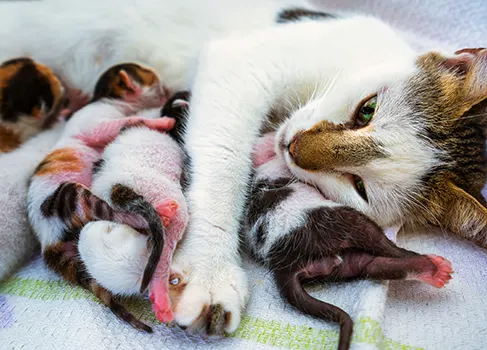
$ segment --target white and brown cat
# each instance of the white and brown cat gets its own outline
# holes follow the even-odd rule
[[[238,234],[251,172],[251,150],[270,112],[280,126],[276,147],[294,176],[317,187],[330,199],[364,213],[383,227],[397,223],[440,225],[485,247],[487,215],[480,192],[485,180],[484,106],[480,103],[487,98],[487,50],[471,50],[458,53],[417,53],[403,40],[402,35],[377,19],[361,16],[334,18],[304,10],[305,1],[252,0],[248,1],[142,1],[121,3],[112,1],[72,1],[47,0],[39,3],[1,3],[0,51],[5,58],[26,54],[50,66],[68,86],[91,92],[97,76],[107,67],[123,61],[140,61],[154,68],[159,74],[168,91],[190,89],[194,93],[185,140],[191,163],[191,179],[187,192],[191,217],[186,237],[174,261],[190,265],[188,282],[175,311],[175,321],[185,326],[211,319],[213,310],[224,310],[226,332],[237,329],[248,294],[248,287],[238,248]],[[16,33],[16,40],[11,40],[11,33]],[[471,117],[462,118],[468,111]]]

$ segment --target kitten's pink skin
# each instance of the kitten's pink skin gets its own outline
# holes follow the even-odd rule
[[[161,220],[170,222],[166,229],[166,237],[163,249],[162,254],[150,285],[150,296],[153,306],[153,310],[159,320],[164,323],[170,323],[173,319],[173,314],[171,308],[171,304],[169,296],[169,286],[170,268],[174,251],[184,232],[185,223],[184,218],[184,213],[178,208],[180,207],[176,201],[172,199],[167,199],[155,206],[161,216]]]
[[[254,147],[253,158],[252,156],[253,162],[253,167],[257,168],[275,158],[276,157],[275,148],[275,133],[267,133],[259,138],[257,142]]]
[[[57,188],[58,185],[64,182],[76,182],[81,184],[89,188],[92,183],[92,169],[94,162],[100,159],[101,155],[100,150],[89,148],[85,148],[81,149],[79,148],[75,150],[76,157],[81,161],[82,165],[80,171],[58,171],[55,173],[53,173],[42,175],[43,181],[50,187]]]
[[[177,210],[179,206],[175,200],[171,199],[168,200],[159,205],[155,208],[159,214],[162,220],[165,227],[169,226],[170,222],[171,224],[172,219],[176,214]]]
[[[127,162],[127,166],[118,182],[124,183],[146,199],[157,211],[161,219],[165,224],[165,237],[162,253],[149,286],[149,296],[153,305],[154,313],[161,322],[167,323],[173,321],[173,316],[169,294],[169,286],[170,270],[173,254],[177,244],[183,236],[188,219],[188,211],[186,201],[181,189],[181,179],[184,162],[181,148],[169,135],[145,128],[134,128],[128,130],[120,135],[115,144],[108,145],[107,151],[112,147],[125,147],[123,152],[117,152],[116,158],[107,159],[107,166],[115,171],[120,163]],[[162,118],[152,120],[147,124],[154,129],[156,125],[163,125]],[[144,176],[146,172],[152,172],[158,176]],[[174,122],[174,118],[167,118]],[[134,140],[141,140],[135,143]]]
[[[129,117],[129,118],[113,120],[99,125],[88,133],[82,133],[76,137],[87,145],[87,146],[97,148],[104,148],[118,136],[122,128],[129,126],[136,125],[140,123],[148,127],[148,128],[160,131],[169,131],[174,127],[175,119],[166,117],[155,119],[150,119],[139,117]]]
[[[423,282],[437,288],[442,288],[448,283],[451,278],[452,269],[450,261],[440,256],[434,255],[428,255],[428,257],[433,263],[436,267],[436,269],[430,271],[426,271],[418,275],[412,277],[412,278]]]
[[[152,308],[158,320],[163,323],[167,324],[173,321],[174,317],[173,313],[171,309],[171,304],[169,296],[169,292],[166,283],[153,283],[150,290],[149,297],[152,304]],[[160,280],[159,277],[156,279]]]

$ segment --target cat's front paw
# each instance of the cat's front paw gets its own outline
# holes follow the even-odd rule
[[[239,265],[232,262],[219,262],[206,266],[190,264],[193,266],[189,280],[174,311],[175,319],[180,326],[187,328],[189,332],[196,332],[217,336],[234,332],[240,324],[241,316],[248,298],[248,281],[244,270]]]

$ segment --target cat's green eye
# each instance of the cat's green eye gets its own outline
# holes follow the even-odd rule
[[[358,194],[367,202],[368,202],[367,194],[366,193],[365,186],[363,181],[360,177],[356,175],[352,175],[355,188]]]
[[[358,109],[355,117],[355,121],[354,126],[358,128],[364,127],[370,123],[370,122],[373,118],[375,113],[377,102],[377,96],[373,96],[362,103],[360,107]]]

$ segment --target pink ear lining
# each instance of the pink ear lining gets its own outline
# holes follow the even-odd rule
[[[133,91],[133,95],[134,93],[137,97],[142,91],[142,89],[133,82],[128,73],[124,70],[120,70],[119,73],[122,79],[128,88]]]
[[[458,71],[462,74],[466,74],[470,67],[473,61],[478,59],[480,55],[481,56],[486,56],[487,50],[483,48],[465,48],[455,52],[456,56],[446,59],[442,66],[449,69],[454,69]]]

